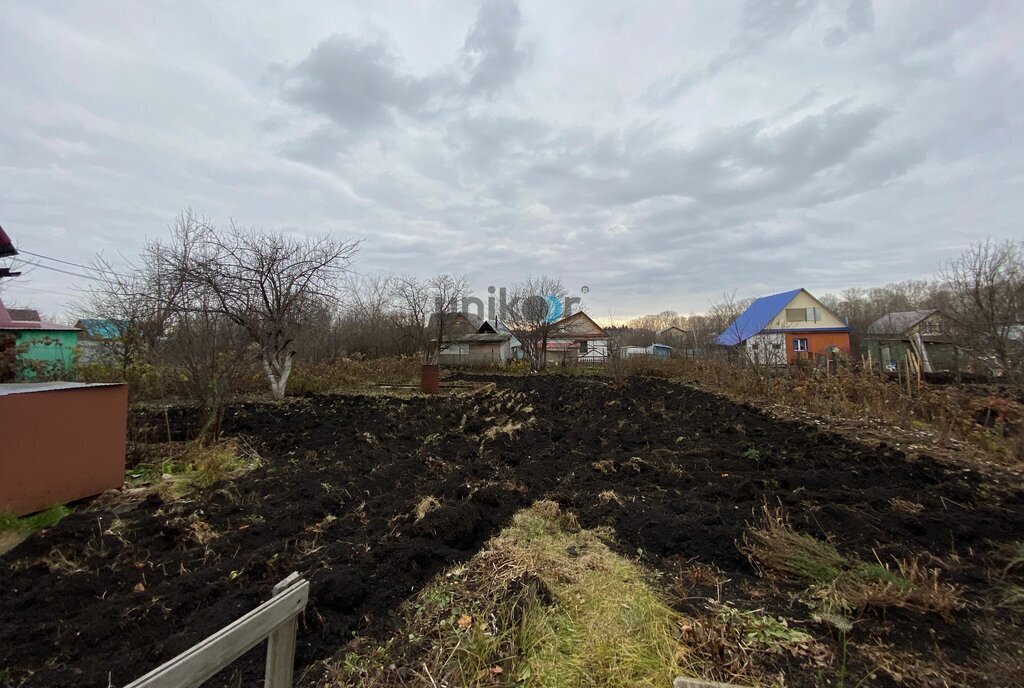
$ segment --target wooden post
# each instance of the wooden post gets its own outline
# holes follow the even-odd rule
[[[298,618],[297,614],[282,624],[269,636],[267,649],[264,688],[292,688]],[[294,572],[273,587],[273,596],[277,597],[299,582],[298,572]]]
[[[680,676],[673,679],[672,688],[744,688],[736,684],[716,682],[690,678]]]
[[[285,679],[287,683],[272,683],[269,671],[264,685],[290,688],[294,657],[296,620],[307,604],[310,584],[293,573],[275,587],[275,594],[271,599],[207,638],[127,686],[127,688],[193,688],[199,686],[245,653],[269,637],[272,641],[268,649],[268,671],[273,664],[276,680]],[[284,628],[288,629],[290,641],[278,633]]]

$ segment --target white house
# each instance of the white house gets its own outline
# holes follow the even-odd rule
[[[610,346],[610,338],[603,328],[585,313],[580,311],[552,324],[548,338],[547,354],[549,363],[559,363],[571,358],[577,361],[591,363],[605,362],[609,358]]]

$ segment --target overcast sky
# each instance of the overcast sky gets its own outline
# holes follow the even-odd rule
[[[587,308],[602,320],[661,310],[700,311],[725,291],[744,298],[803,286],[818,293],[931,275],[939,261],[979,238],[1024,236],[1024,2],[828,0],[615,2],[515,0],[413,2],[4,2],[0,14],[0,223],[22,249],[80,264],[99,251],[115,262],[138,251],[146,236],[160,235],[186,204],[223,225],[229,220],[289,231],[364,238],[356,268],[361,272],[466,273],[478,294],[532,274],[560,275],[572,293],[587,285]],[[79,277],[38,269],[5,287],[4,299],[57,314],[87,282]]]

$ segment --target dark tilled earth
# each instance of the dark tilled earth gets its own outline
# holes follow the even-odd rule
[[[618,388],[603,380],[544,376],[496,379],[497,389],[473,396],[430,399],[332,395],[293,400],[285,405],[244,404],[228,410],[225,433],[247,437],[265,458],[265,466],[201,495],[165,504],[155,494],[129,512],[81,510],[0,558],[0,681],[9,686],[104,686],[125,684],[227,624],[267,598],[273,585],[294,569],[311,581],[311,601],[299,627],[298,674],[363,633],[382,637],[393,630],[397,608],[441,569],[472,556],[518,509],[538,499],[552,499],[577,514],[583,526],[611,525],[623,552],[665,573],[691,562],[711,563],[729,576],[732,598],[785,614],[830,643],[831,636],[785,588],[761,580],[736,546],[753,514],[765,504],[785,506],[795,526],[867,560],[920,556],[942,564],[944,579],[963,588],[968,605],[951,618],[893,610],[860,618],[849,638],[955,664],[977,685],[986,685],[987,668],[1019,654],[1024,621],[1018,611],[993,609],[987,598],[1003,545],[1024,537],[1024,491],[990,484],[976,472],[849,441],[804,425],[778,422],[749,407],[667,381],[635,379]],[[263,651],[259,647],[212,681],[220,685],[255,684],[262,673]],[[780,657],[789,685],[817,685],[816,671]],[[442,505],[417,523],[413,512],[420,498],[436,497]],[[196,420],[188,410],[170,415],[174,433],[186,433]],[[894,497],[924,506],[916,515],[892,507]],[[677,599],[682,610],[699,609],[700,601]],[[151,420],[162,432],[168,419],[162,413]],[[619,501],[598,496],[611,489]],[[1004,639],[993,646],[992,628]]]

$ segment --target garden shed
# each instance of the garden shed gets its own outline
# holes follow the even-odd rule
[[[122,485],[124,476],[127,411],[127,386],[123,384],[91,384],[72,382],[0,383],[0,513],[22,515],[97,494]]]

